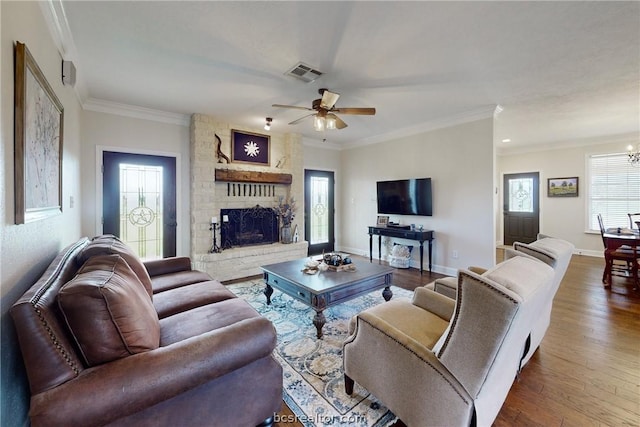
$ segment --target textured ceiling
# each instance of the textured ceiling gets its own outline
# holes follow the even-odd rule
[[[236,124],[255,127],[264,125],[265,116],[273,117],[273,132],[299,132],[306,138],[346,147],[388,138],[471,117],[489,116],[498,104],[504,109],[497,117],[496,140],[511,138],[510,147],[593,139],[638,133],[640,116],[640,2],[264,2],[127,2],[61,1],[68,24],[84,101],[98,100],[182,114],[205,113]],[[340,116],[349,126],[342,130],[314,132],[310,118],[294,126],[286,124],[304,115],[306,111],[272,108],[273,103],[309,107],[322,86],[341,94],[337,107],[377,107],[376,116]],[[283,74],[300,60],[326,73],[313,83],[305,83]]]

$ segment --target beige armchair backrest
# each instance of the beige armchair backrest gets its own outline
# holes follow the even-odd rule
[[[481,275],[466,270],[459,272],[458,295],[454,312],[448,329],[433,349],[441,362],[456,378],[476,401],[478,419],[492,420],[499,410],[518,371],[522,352],[522,344],[526,339],[539,311],[545,305],[553,279],[554,271],[547,265],[527,257],[514,257],[499,264]]]
[[[572,256],[575,246],[571,243],[565,240],[539,234],[537,240],[530,244],[526,244],[518,242],[514,243],[513,248],[517,251],[534,257],[539,259],[553,267],[555,271],[555,276],[553,288],[554,295],[561,281],[565,274]]]

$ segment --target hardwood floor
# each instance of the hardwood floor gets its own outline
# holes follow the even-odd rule
[[[551,324],[539,349],[515,381],[495,422],[494,426],[640,426],[640,291],[632,289],[630,280],[614,276],[612,289],[606,291],[601,282],[604,259],[574,255],[554,301]],[[426,272],[421,277],[417,269],[398,269],[394,274],[394,285],[412,290],[443,276]],[[295,418],[285,403],[280,414],[287,420]],[[287,423],[279,422],[276,426],[302,426],[300,422]],[[404,427],[403,422],[397,422],[393,427]],[[498,249],[498,260],[502,260],[502,250]]]

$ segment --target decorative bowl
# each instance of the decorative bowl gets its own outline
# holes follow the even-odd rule
[[[321,262],[316,261],[312,259],[310,259],[306,261],[305,266],[308,268],[317,268],[320,263]]]

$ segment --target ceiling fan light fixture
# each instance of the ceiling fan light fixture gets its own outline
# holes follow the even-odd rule
[[[269,117],[267,117],[266,120],[266,122],[264,126],[264,130],[269,131],[271,128],[272,121],[273,119]]]
[[[337,114],[364,115],[376,115],[376,109],[372,107],[360,107],[338,108],[334,106],[340,95],[323,88],[318,90],[322,97],[318,99],[313,99],[311,108],[306,107],[282,104],[271,104],[276,108],[284,108],[301,110],[305,110],[310,113],[289,123],[289,125],[296,125],[308,117],[312,117],[313,121],[313,126],[316,131],[343,129],[348,126]]]
[[[327,117],[325,121],[326,129],[331,130],[336,129],[336,119],[333,117]]]
[[[324,117],[318,114],[314,116],[313,126],[316,131],[321,131],[325,130],[326,121]]]

